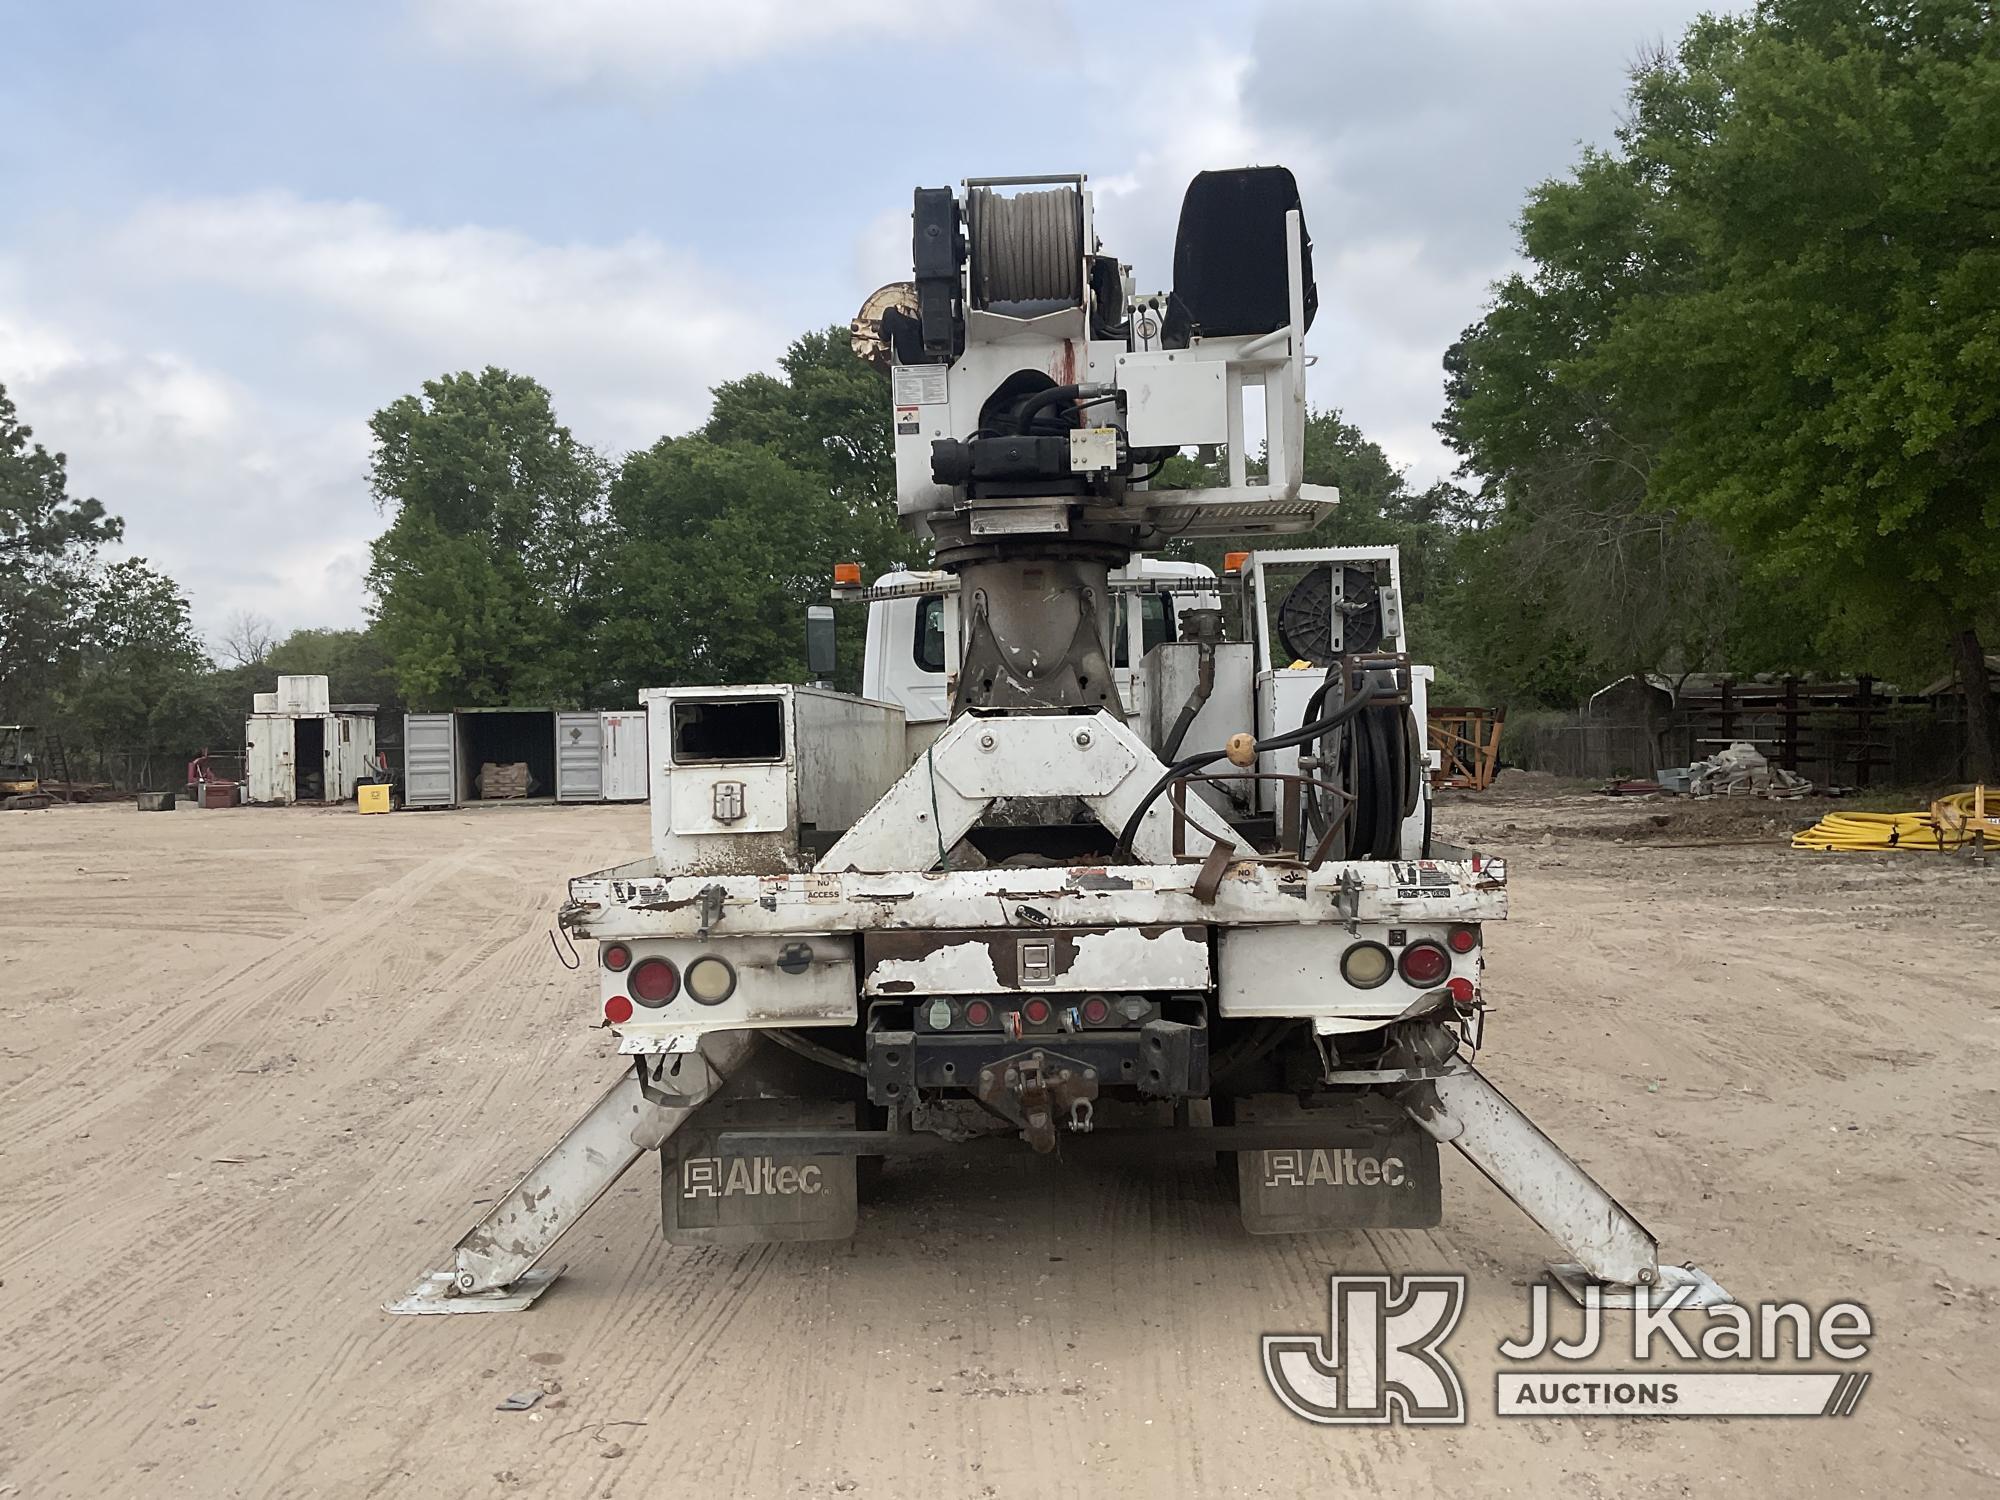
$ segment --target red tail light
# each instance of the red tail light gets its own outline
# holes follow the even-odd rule
[[[1469,954],[1479,943],[1479,930],[1469,926],[1452,927],[1447,936],[1447,942],[1452,951],[1459,954]]]
[[[601,949],[601,962],[608,971],[622,973],[629,967],[632,957],[631,950],[622,943],[611,943]]]
[[[665,1006],[675,998],[680,988],[680,977],[672,963],[663,958],[651,957],[642,960],[631,969],[627,982],[633,999],[640,1004],[653,1008]]]
[[[631,1000],[622,995],[613,995],[604,1002],[604,1013],[607,1021],[613,1024],[623,1024],[631,1020],[634,1012]]]
[[[1038,1025],[1046,1024],[1052,1013],[1048,1000],[1037,997],[1026,1002],[1021,1008],[1021,1015],[1028,1024]]]
[[[990,1005],[982,1000],[974,1000],[967,1003],[963,1012],[963,1019],[968,1026],[977,1027],[986,1027],[993,1017]]]
[[[1404,951],[1399,967],[1405,982],[1420,988],[1429,988],[1440,984],[1450,971],[1450,957],[1440,945],[1426,941],[1409,945]]]
[[[1103,997],[1093,996],[1085,1001],[1081,1009],[1084,1021],[1091,1025],[1102,1025],[1110,1018],[1110,1005]]]
[[[1477,995],[1476,985],[1469,977],[1458,976],[1449,980],[1446,987],[1454,1002],[1464,1005],[1472,1004]]]

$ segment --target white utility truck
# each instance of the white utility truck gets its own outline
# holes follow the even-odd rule
[[[1232,553],[1227,576],[1146,555],[1181,537],[1278,537],[1307,530],[1338,497],[1302,483],[1307,331],[1316,305],[1309,244],[1291,173],[1254,168],[1200,174],[1183,201],[1170,291],[1145,292],[1098,242],[1084,178],[979,179],[914,195],[914,279],[876,292],[855,322],[856,349],[890,367],[899,511],[934,566],[836,590],[870,607],[863,696],[786,683],[649,690],[651,856],[573,881],[558,921],[590,954],[600,1015],[624,1061],[609,1090],[393,1311],[464,1312],[525,1308],[558,1272],[539,1263],[598,1196],[649,1149],[661,1154],[664,1231],[675,1243],[740,1243],[850,1235],[868,1175],[960,1151],[1202,1153],[1232,1166],[1245,1228],[1262,1234],[1440,1223],[1439,1143],[1455,1146],[1568,1251],[1559,1277],[1617,1303],[1724,1294],[1701,1273],[1660,1263],[1654,1237],[1482,1077],[1484,925],[1505,916],[1504,863],[1431,843],[1422,707],[1428,669],[1411,664],[1394,549],[1318,548]],[[1227,450],[1226,483],[1196,490],[1152,487],[1171,455],[1209,445]]]

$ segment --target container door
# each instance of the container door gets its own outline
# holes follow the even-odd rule
[[[642,711],[608,712],[603,715],[604,767],[604,798],[611,801],[646,801],[649,795],[648,715]]]
[[[556,714],[556,797],[559,802],[601,801],[604,797],[603,734],[602,716],[594,711]]]
[[[456,805],[456,766],[457,762],[456,717],[450,713],[414,713],[405,715],[404,746],[404,803],[406,807],[450,807]]]

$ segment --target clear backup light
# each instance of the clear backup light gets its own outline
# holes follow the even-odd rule
[[[1341,975],[1348,984],[1358,989],[1373,989],[1386,982],[1395,969],[1394,961],[1388,949],[1380,943],[1366,941],[1352,944],[1343,954],[1340,963]]]
[[[712,955],[703,955],[689,963],[682,977],[682,982],[690,998],[702,1005],[716,1005],[728,999],[736,987],[737,977],[733,968],[725,959]]]

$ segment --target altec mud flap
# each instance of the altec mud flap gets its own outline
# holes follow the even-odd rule
[[[842,1155],[728,1154],[717,1148],[718,1133],[727,1130],[854,1129],[856,1106],[781,1099],[720,1099],[703,1112],[699,1129],[675,1136],[661,1151],[663,1225],[666,1238],[675,1245],[732,1245],[850,1238],[858,1223],[857,1157]]]
[[[1311,1145],[1236,1152],[1239,1209],[1244,1227],[1250,1234],[1288,1234],[1364,1228],[1430,1228],[1442,1222],[1441,1178],[1437,1143],[1391,1101],[1365,1095],[1342,1101],[1338,1111],[1304,1109],[1290,1096],[1255,1096],[1235,1102],[1237,1124],[1266,1125],[1312,1122]],[[1337,1116],[1341,1129],[1331,1136],[1322,1121]]]

